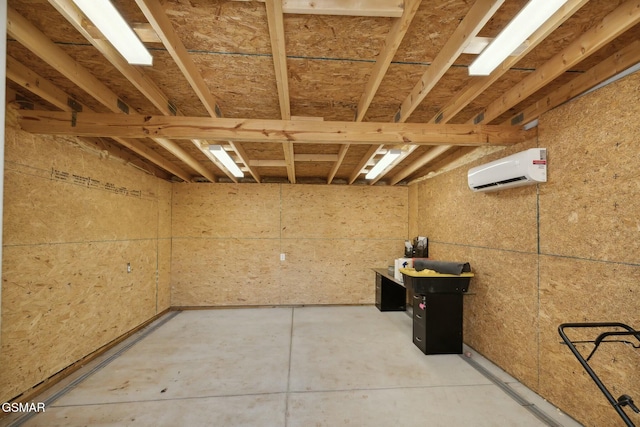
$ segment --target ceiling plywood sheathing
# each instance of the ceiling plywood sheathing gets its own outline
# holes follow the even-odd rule
[[[527,1],[443,0],[424,2],[417,0],[359,0],[354,2],[291,0],[242,1],[114,0],[114,4],[139,35],[154,56],[153,67],[127,65],[70,0],[8,0],[8,72],[11,90],[43,107],[64,112],[24,111],[21,123],[27,130],[75,135],[98,135],[183,181],[197,181],[351,183],[363,183],[361,174],[388,148],[402,148],[406,153],[372,184],[403,185],[453,161],[459,153],[487,144],[509,144],[530,136],[521,127],[550,109],[637,63],[637,42],[640,38],[637,1],[611,0],[570,0],[528,40],[524,46],[487,77],[468,76],[467,67],[476,56],[463,51],[474,37],[494,38]],[[238,181],[207,152],[208,144],[224,145],[247,176]],[[68,111],[80,109],[72,129]],[[119,117],[121,126],[112,124],[112,117]],[[312,123],[307,117],[321,118],[325,121]],[[94,125],[93,133],[84,130]]]

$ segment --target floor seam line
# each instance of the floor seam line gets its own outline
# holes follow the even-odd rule
[[[291,307],[291,318],[289,350],[288,370],[287,377],[287,383],[285,397],[285,405],[284,422],[284,426],[287,427],[288,425],[288,417],[289,399],[290,393],[291,371],[292,359],[293,345],[293,341],[294,319],[295,307]]]
[[[495,384],[489,383],[484,383],[480,384],[453,384],[431,385],[410,385],[408,386],[402,385],[386,387],[353,388],[343,389],[306,390],[298,390],[288,391],[289,394],[325,393],[337,393],[355,391],[379,391],[392,390],[415,389],[433,389],[440,388],[475,387],[481,387],[492,386]]]
[[[154,402],[166,402],[203,399],[211,399],[235,397],[264,396],[286,394],[285,390],[276,392],[252,393],[240,394],[218,395],[190,396],[161,399],[133,400],[110,402],[99,402],[78,404],[60,405],[53,405],[50,407],[57,408],[87,407],[94,406],[109,405]]]

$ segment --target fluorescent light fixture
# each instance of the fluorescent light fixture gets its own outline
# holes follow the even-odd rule
[[[469,67],[469,75],[488,75],[496,68],[521,45],[568,0],[530,0],[525,6],[488,46],[482,52]]]
[[[538,119],[534,119],[534,120],[524,125],[523,128],[525,130],[529,130],[538,126],[539,122],[539,120]]]
[[[244,177],[244,174],[222,146],[218,145],[209,145],[208,149],[224,166],[233,176],[240,178]]]
[[[152,66],[153,58],[144,45],[111,2],[110,0],[72,0],[93,23],[114,47],[130,64]]]
[[[402,151],[399,149],[392,149],[387,151],[387,152],[370,171],[366,174],[365,179],[374,179],[395,160],[401,155]]]

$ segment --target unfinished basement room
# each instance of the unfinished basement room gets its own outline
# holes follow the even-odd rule
[[[640,0],[0,0],[0,126],[1,204],[0,361],[0,426],[440,427],[640,427]]]

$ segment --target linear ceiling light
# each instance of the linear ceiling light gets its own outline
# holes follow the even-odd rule
[[[153,61],[152,56],[112,3],[108,0],[72,0],[93,23],[114,47],[130,64],[151,66]]]
[[[392,149],[387,151],[387,152],[370,171],[366,174],[365,179],[374,179],[395,160],[401,155],[402,151],[399,149]]]
[[[568,0],[530,0],[525,6],[488,46],[482,52],[468,68],[469,75],[480,76],[488,75],[496,68],[521,45],[525,42],[527,38],[554,14]]]
[[[209,145],[208,149],[224,166],[231,174],[238,178],[244,177],[244,174],[222,146],[218,145]]]

